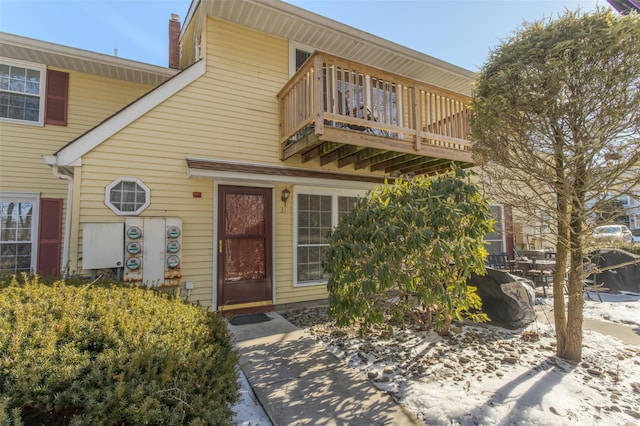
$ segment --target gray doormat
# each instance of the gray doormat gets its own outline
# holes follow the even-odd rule
[[[269,321],[272,319],[264,313],[255,313],[253,314],[248,314],[235,316],[230,319],[230,324],[235,325],[243,325],[264,322]]]

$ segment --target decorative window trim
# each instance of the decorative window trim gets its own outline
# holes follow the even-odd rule
[[[119,177],[106,186],[105,189],[104,204],[108,207],[116,214],[120,216],[137,216],[150,205],[151,193],[150,188],[143,183],[140,179],[133,177]],[[145,202],[139,206],[135,211],[123,211],[111,202],[111,190],[123,182],[131,182],[135,183],[145,191]]]
[[[38,71],[40,73],[39,90],[39,95],[38,93],[39,100],[38,121],[30,121],[26,120],[9,118],[0,116],[0,121],[3,122],[28,125],[37,126],[43,126],[44,124],[46,90],[46,81],[47,69],[45,65],[41,64],[32,63],[1,57],[0,62],[1,64],[6,65],[25,68]]]
[[[289,44],[289,76],[291,77],[295,74],[296,70],[296,50],[300,50],[310,53],[308,54],[312,54],[316,49],[310,46],[299,43],[298,42],[290,41]]]
[[[328,196],[332,197],[332,228],[338,225],[338,197],[362,197],[366,196],[367,190],[325,188],[309,187],[298,187],[294,186],[293,195],[293,237],[293,287],[327,286],[328,279],[304,281],[298,281],[298,243],[299,239],[298,230],[298,194]]]

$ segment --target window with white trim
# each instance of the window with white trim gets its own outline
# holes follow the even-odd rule
[[[485,248],[490,253],[496,254],[505,252],[504,229],[504,221],[503,206],[498,205],[490,206],[492,218],[496,221],[494,225],[495,230],[485,236],[484,240],[488,243]]]
[[[361,193],[349,192],[337,194],[333,191],[309,190],[302,190],[296,193],[295,204],[295,285],[299,286],[319,284],[326,284],[329,276],[323,271],[323,266],[329,247],[329,237],[332,230],[346,214],[353,210]]]
[[[304,63],[311,55],[315,49],[309,46],[294,42],[290,42],[289,49],[289,75],[293,76],[295,73]]]
[[[43,124],[45,92],[45,83],[46,69],[45,65],[32,64],[1,58],[0,63],[0,120],[19,123],[25,123],[39,125]]]
[[[115,180],[108,185],[105,190],[105,204],[115,213],[119,215],[138,215],[148,207],[150,203],[150,190],[140,179],[132,177],[122,177]]]
[[[39,194],[16,194],[6,193],[0,195],[0,275],[8,275],[24,272],[29,273],[34,272],[36,263],[37,233],[39,198]]]

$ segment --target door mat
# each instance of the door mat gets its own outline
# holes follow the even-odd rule
[[[269,321],[272,319],[264,313],[255,313],[253,314],[248,314],[235,316],[230,319],[230,324],[235,325],[243,325],[264,322]]]

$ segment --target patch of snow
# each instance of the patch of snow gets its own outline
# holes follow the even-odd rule
[[[244,373],[240,369],[238,380],[241,392],[239,401],[232,407],[234,414],[234,425],[247,426],[268,426],[272,425],[262,406],[256,397]]]

